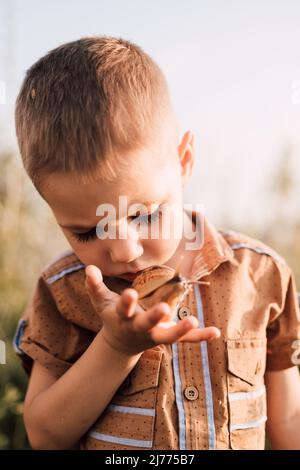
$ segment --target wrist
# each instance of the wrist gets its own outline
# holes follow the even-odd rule
[[[115,357],[122,361],[122,360],[129,361],[133,361],[137,362],[141,355],[142,355],[143,351],[139,352],[134,352],[120,345],[116,344],[116,341],[115,341],[109,337],[104,328],[103,328],[98,332],[98,337],[101,342],[103,346],[107,351],[108,357]]]

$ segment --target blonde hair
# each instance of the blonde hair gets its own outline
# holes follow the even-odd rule
[[[17,99],[15,112],[16,132],[24,167],[32,181],[37,187],[42,176],[54,172],[70,172],[82,175],[92,175],[96,168],[101,177],[111,181],[116,175],[116,170],[122,162],[122,156],[148,144],[166,118],[173,114],[167,83],[159,66],[136,44],[120,38],[102,36],[100,37],[87,37],[64,44],[52,50],[30,67],[27,72]]]

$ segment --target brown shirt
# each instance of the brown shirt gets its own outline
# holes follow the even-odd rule
[[[204,217],[204,245],[196,253],[191,275],[210,284],[195,284],[178,309],[178,319],[188,315],[198,316],[200,326],[216,325],[221,331],[221,338],[210,342],[161,345],[145,351],[136,365],[112,399],[110,404],[79,443],[82,449],[258,449],[263,449],[265,440],[266,396],[264,381],[265,370],[280,370],[299,364],[300,340],[300,315],[294,278],[290,269],[276,253],[259,241],[236,232],[218,232]],[[42,272],[33,297],[26,308],[15,335],[14,344],[28,373],[34,359],[60,377],[85,351],[101,327],[101,321],[92,306],[84,286],[84,266],[73,252],[54,262]],[[118,292],[131,284],[126,281],[104,277],[104,281],[109,288]]]

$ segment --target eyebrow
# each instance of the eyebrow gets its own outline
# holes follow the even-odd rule
[[[58,225],[62,228],[70,230],[81,231],[89,231],[95,228],[95,226],[82,226],[70,224],[62,224],[58,223]],[[143,207],[144,206],[148,207],[152,205],[150,204],[156,205],[154,204],[158,205],[160,204],[156,202],[158,201],[146,201],[146,202],[142,204],[140,203],[136,203],[132,202],[129,206],[129,207],[134,204],[138,204],[138,205]]]

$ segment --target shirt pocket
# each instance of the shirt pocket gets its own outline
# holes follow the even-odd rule
[[[228,403],[229,411],[229,425],[230,447],[234,449],[249,450],[264,449],[265,441],[266,401],[266,392],[264,382],[264,377],[266,362],[266,338],[246,340],[244,339],[227,339],[227,359],[228,363],[227,372]]]
[[[119,389],[108,406],[87,434],[81,446],[84,449],[101,449],[106,450],[110,449],[123,450],[151,449],[153,444],[157,394],[159,381],[159,375],[163,352],[158,349],[151,349],[144,352],[136,365]]]

